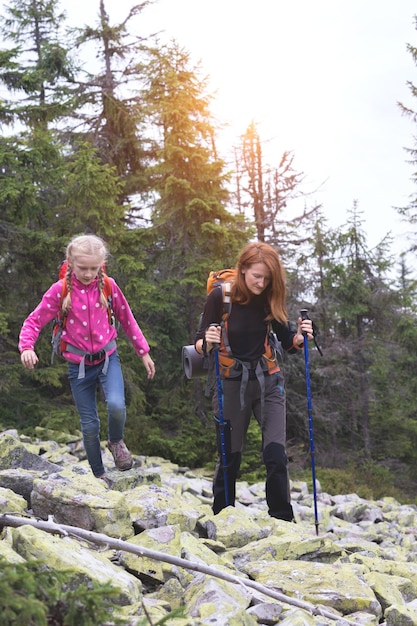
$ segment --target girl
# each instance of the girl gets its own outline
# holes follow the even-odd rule
[[[68,267],[65,279],[55,283],[47,290],[39,304],[23,323],[19,338],[19,349],[23,366],[32,370],[39,360],[34,348],[41,330],[46,324],[63,313],[66,319],[61,339],[65,341],[62,356],[67,360],[71,390],[80,419],[84,445],[88,461],[94,475],[109,484],[105,474],[100,444],[100,422],[97,408],[96,391],[99,382],[106,398],[108,417],[108,447],[113,456],[116,467],[121,470],[131,469],[133,462],[132,457],[123,440],[126,413],[124,383],[116,344],[117,332],[108,315],[108,305],[104,292],[105,278],[103,268],[108,255],[107,247],[103,240],[94,235],[82,235],[74,238],[67,246],[66,257]],[[138,356],[142,358],[149,379],[154,379],[155,367],[149,353],[149,346],[133,315],[125,296],[112,278],[106,278],[110,281],[113,312],[132,344]],[[62,293],[65,280],[67,295]]]
[[[199,330],[196,335],[195,346],[199,353],[211,352],[214,344],[220,344],[219,357],[223,389],[223,415],[226,426],[225,432],[229,504],[234,505],[236,485],[244,442],[252,411],[261,428],[263,461],[266,467],[266,499],[270,516],[289,521],[293,521],[293,512],[290,500],[288,465],[285,447],[286,431],[286,415],[284,379],[272,347],[268,343],[271,328],[285,351],[294,353],[303,348],[305,335],[312,340],[312,321],[299,318],[297,332],[292,331],[287,320],[285,273],[277,252],[270,246],[264,243],[251,243],[244,248],[239,257],[236,268],[236,277],[230,291],[232,305],[226,323],[222,323],[224,309],[222,288],[215,288],[207,297]],[[213,483],[213,513],[217,513],[226,506],[225,486],[221,458],[220,436],[218,432],[219,456]],[[213,406],[218,425],[218,401],[216,388],[213,399]]]

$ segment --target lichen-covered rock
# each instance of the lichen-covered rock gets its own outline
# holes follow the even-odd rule
[[[185,591],[184,598],[191,617],[197,618],[210,619],[210,623],[219,624],[234,624],[239,625],[237,619],[241,619],[240,624],[251,626],[257,624],[257,620],[246,613],[246,609],[250,606],[251,594],[245,587],[240,588],[226,581],[220,580],[201,574],[196,574],[191,582]],[[217,621],[221,616],[223,616],[223,622]]]
[[[386,626],[415,626],[417,623],[417,609],[415,608],[408,607],[404,605],[397,605],[388,607],[385,612],[385,622]]]
[[[37,436],[37,442],[42,441],[52,441],[56,442],[62,446],[79,443],[82,439],[82,435],[80,431],[78,431],[72,434],[42,427],[36,426],[34,429],[34,431]]]
[[[27,509],[27,503],[25,499],[20,494],[15,493],[11,490],[0,487],[0,513],[6,513],[12,511],[16,513],[24,513]]]
[[[176,568],[171,564],[156,560],[146,556],[141,556],[134,554],[122,553],[120,557],[120,562],[131,572],[138,576],[142,580],[154,584],[161,584],[167,581],[171,577],[176,575]],[[131,539],[129,543],[145,548],[165,553],[177,557],[181,557],[181,550],[180,537],[181,531],[179,526],[166,526],[147,530],[136,536]]]
[[[131,517],[135,525],[139,530],[143,530],[168,525],[177,525],[183,530],[194,531],[198,520],[202,514],[197,507],[188,505],[180,500],[175,490],[157,485],[152,484],[150,485],[141,485],[126,494],[126,502],[130,512]]]
[[[324,564],[298,560],[299,561],[266,562],[258,561],[247,564],[242,568],[251,578],[269,587],[279,589],[285,594],[313,604],[320,604],[332,607],[344,615],[358,611],[366,611],[380,617],[382,613],[381,605],[377,600],[371,587],[365,582],[362,570],[358,567],[342,564]]]
[[[247,613],[255,617],[258,623],[272,626],[280,622],[282,613],[282,604],[270,602],[268,603],[256,604],[248,609]]]
[[[48,568],[58,571],[72,572],[74,581],[82,580],[83,582],[94,581],[101,584],[108,584],[118,592],[118,597],[114,600],[116,604],[124,605],[138,602],[141,598],[141,582],[121,568],[111,563],[107,557],[98,552],[94,552],[73,539],[67,538],[61,538],[51,535],[47,536],[41,531],[30,526],[23,526],[12,530],[13,542],[13,549],[22,557],[27,560],[37,559],[44,562]]]
[[[135,456],[132,470],[120,473],[103,442],[103,457],[111,489],[91,474],[80,437],[39,430],[35,441],[12,430],[0,434],[0,524],[6,513],[16,515],[26,524],[18,528],[0,527],[0,557],[11,563],[40,558],[53,569],[74,571],[73,585],[94,580],[102,583],[111,577],[118,590],[117,611],[133,626],[141,626],[146,612],[154,622],[164,619],[172,626],[252,626],[259,624],[334,626],[397,626],[417,624],[417,506],[402,505],[393,498],[366,501],[355,494],[333,495],[317,490],[318,530],[314,515],[313,498],[305,483],[292,483],[292,498],[297,525],[269,517],[265,500],[265,484],[238,483],[236,504],[217,515],[212,514],[211,481],[202,472],[189,470],[159,458]],[[24,521],[34,515],[41,519],[98,532],[106,547],[99,549],[93,543],[58,537],[32,527]],[[135,549],[145,551],[140,557],[119,546],[125,537]],[[186,617],[168,617],[169,612],[181,606]]]
[[[259,540],[269,535],[272,529],[272,525],[268,528],[261,528],[251,517],[246,510],[233,507],[227,507],[218,514],[211,517],[204,524],[208,537],[217,541],[221,541],[227,548],[241,547],[253,541]]]
[[[232,550],[234,562],[238,568],[243,567],[245,563],[261,559],[265,561],[269,560],[273,561],[290,560],[298,559],[309,560],[320,562],[335,562],[344,552],[342,549],[332,542],[331,538],[324,536],[301,537],[299,532],[291,531],[291,527],[289,531],[286,535],[277,536],[271,535],[265,538],[254,541],[238,549]]]
[[[30,498],[35,478],[46,477],[48,473],[40,473],[34,470],[27,470],[20,468],[7,468],[9,469],[0,470],[0,487],[12,490],[13,492],[22,496],[28,505],[30,504]]]
[[[417,588],[417,562],[405,561],[406,560],[400,561],[386,558],[382,559],[373,558],[359,553],[356,553],[346,557],[349,562],[363,565],[369,573],[372,571],[405,578],[412,582],[413,586]]]
[[[13,549],[12,545],[5,541],[0,541],[0,559],[4,559],[7,563],[23,563],[27,560],[21,556]]]
[[[398,576],[384,574],[377,572],[364,573],[364,579],[373,590],[377,598],[381,605],[383,610],[392,605],[401,605],[411,601],[417,598],[417,589],[410,579]]]
[[[68,479],[63,474],[55,473],[44,479],[35,480],[31,497],[31,504],[34,514],[42,519],[47,519],[51,515],[57,523],[63,523],[85,529],[107,534],[112,537],[128,538],[133,535],[133,529],[128,507],[123,493],[106,489],[105,482],[95,479],[90,473],[86,476],[79,476],[77,481]]]
[[[27,446],[23,445],[18,438],[9,432],[0,433],[0,470],[17,468],[30,469],[36,471],[42,471],[50,473],[55,472],[61,468],[58,465],[50,463],[40,456],[29,451]]]
[[[170,578],[154,592],[150,594],[151,598],[165,602],[168,606],[168,610],[171,611],[184,606],[184,589],[180,582],[177,578]]]

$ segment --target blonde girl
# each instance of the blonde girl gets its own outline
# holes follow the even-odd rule
[[[131,469],[134,461],[123,439],[126,414],[124,383],[117,348],[117,330],[109,318],[107,301],[104,292],[104,267],[108,254],[107,246],[102,239],[94,235],[80,235],[71,240],[67,246],[66,257],[68,268],[65,278],[68,292],[62,302],[63,280],[54,283],[44,294],[41,301],[24,322],[19,337],[19,349],[23,366],[32,370],[38,362],[35,345],[42,328],[64,310],[66,317],[62,338],[66,342],[62,356],[67,360],[70,384],[75,404],[79,413],[86,455],[94,476],[108,482],[103,463],[100,442],[100,421],[97,408],[96,390],[99,382],[106,398],[108,421],[108,447],[113,456],[116,467],[121,470]],[[149,379],[155,376],[155,365],[149,353],[149,346],[138,324],[122,291],[113,279],[109,278],[111,286],[112,310],[144,365]]]

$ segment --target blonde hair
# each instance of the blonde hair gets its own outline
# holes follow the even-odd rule
[[[236,278],[231,291],[232,300],[244,304],[248,304],[253,296],[246,284],[242,270],[247,268],[256,263],[264,263],[267,267],[271,276],[271,280],[265,290],[271,312],[265,319],[275,319],[280,322],[287,323],[288,319],[286,307],[286,278],[285,271],[280,258],[276,250],[266,243],[260,242],[255,242],[247,245],[242,251],[238,259],[236,267]]]
[[[108,256],[108,251],[106,243],[99,237],[95,235],[90,234],[88,235],[79,235],[72,239],[67,246],[66,251],[66,258],[68,265],[65,277],[68,291],[66,296],[63,301],[62,306],[63,311],[66,312],[70,309],[71,305],[72,279],[72,273],[71,264],[76,260],[77,256],[93,256],[101,259],[100,268],[98,272],[98,284],[100,291],[100,301],[103,307],[107,307],[107,302],[104,290],[104,266]]]

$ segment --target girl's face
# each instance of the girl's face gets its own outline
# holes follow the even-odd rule
[[[246,267],[247,268],[242,269],[246,285],[250,292],[255,295],[260,295],[267,287],[271,281],[271,274],[266,264],[261,262],[259,262]]]
[[[103,262],[102,257],[97,255],[80,255],[75,257],[73,261],[68,263],[78,280],[85,285],[90,284],[96,277]]]

